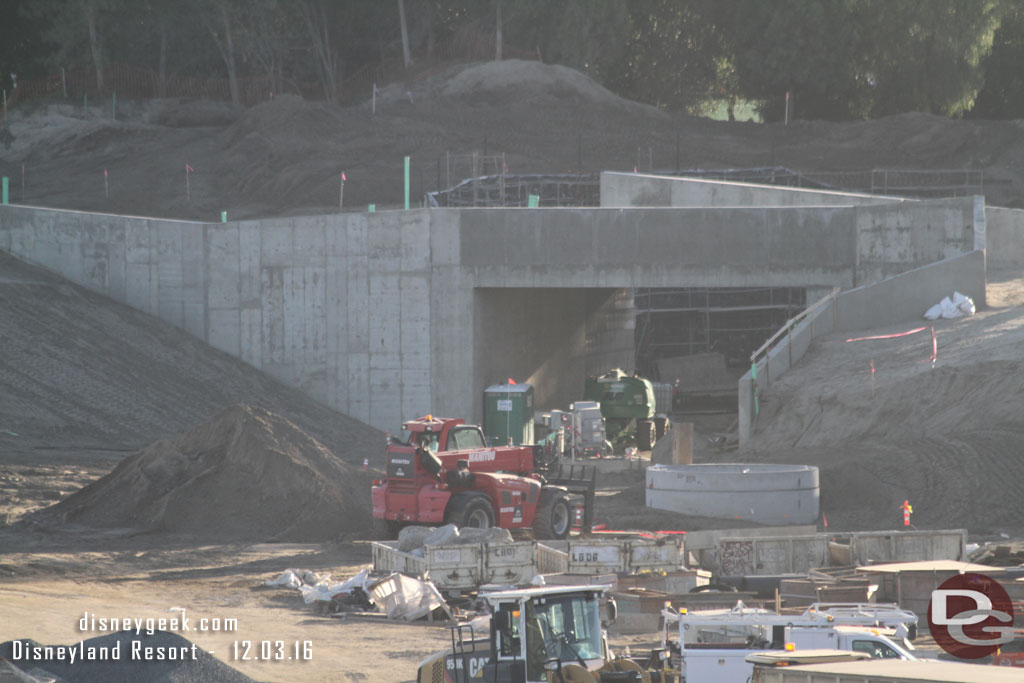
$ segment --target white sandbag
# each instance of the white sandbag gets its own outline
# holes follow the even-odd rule
[[[408,526],[401,529],[398,536],[398,550],[401,552],[409,552],[424,545],[424,541],[430,534],[436,530],[435,527],[427,526]]]
[[[924,315],[927,320],[931,320],[933,321],[939,319],[942,315],[942,308],[940,304],[936,304],[928,309]],[[659,445],[661,442],[659,439]]]
[[[460,535],[460,531],[454,524],[448,524],[434,530],[423,539],[422,545],[447,545],[456,543]]]
[[[955,291],[952,300],[953,304],[966,316],[974,315],[976,311],[975,305],[972,299],[960,293]]]
[[[949,297],[946,297],[939,303],[942,310],[942,318],[947,319],[954,319],[963,317],[963,312],[959,310]]]
[[[511,534],[508,529],[494,527],[483,529],[471,527],[464,527],[459,530],[458,544],[474,543],[495,544],[505,544],[512,543],[513,539]]]

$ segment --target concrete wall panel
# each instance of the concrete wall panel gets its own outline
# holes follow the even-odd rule
[[[237,357],[240,357],[240,328],[241,322],[239,309],[235,308],[223,308],[208,310],[209,328],[209,336],[207,343],[220,350]]]
[[[863,194],[700,179],[615,172],[602,172],[600,181],[601,207],[707,207],[770,206],[847,206],[861,204],[873,204],[906,201],[900,198]]]
[[[207,253],[208,253],[206,278],[207,284],[207,305],[215,309],[238,308],[240,304],[239,229],[237,225],[227,224],[223,226],[212,227],[207,230]]]
[[[878,281],[901,272],[974,250],[975,236],[974,232],[975,214],[973,197],[953,199],[930,200],[911,203],[859,207],[855,208],[858,251],[855,284],[859,285]]]
[[[275,266],[280,267],[286,267],[293,264],[293,225],[290,219],[272,219],[259,222],[261,238],[260,244],[261,252],[260,260],[263,267]]]
[[[348,396],[348,406],[344,412],[357,419],[371,424],[370,381],[370,370],[369,366],[370,354],[366,353],[355,352],[348,354],[348,370],[346,379]]]
[[[261,368],[268,369],[273,366],[282,366],[286,362],[284,281],[285,269],[281,267],[262,267],[261,272],[261,291],[262,305],[261,309],[262,347],[260,354],[262,361]]]
[[[986,227],[986,253],[989,266],[995,268],[1019,268],[1024,267],[1024,210],[992,207],[985,207]]]
[[[869,286],[860,287],[841,293],[836,301],[837,330],[860,330],[905,322],[909,320],[921,320],[925,311],[946,296],[951,296],[955,290],[972,298],[979,307],[985,304],[985,260],[983,251],[975,251],[905,272]]]

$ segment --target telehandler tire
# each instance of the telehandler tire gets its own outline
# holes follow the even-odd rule
[[[445,522],[460,528],[466,527],[489,528],[495,526],[495,516],[488,499],[484,494],[475,493],[471,494],[456,494],[449,502],[445,516]]]
[[[656,440],[655,433],[655,427],[652,421],[645,420],[637,421],[637,448],[641,451],[650,451]]]
[[[541,489],[532,527],[536,540],[560,540],[568,537],[572,524],[572,512],[565,492],[557,488],[546,487]]]

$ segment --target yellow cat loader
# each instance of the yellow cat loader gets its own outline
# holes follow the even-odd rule
[[[615,617],[614,602],[604,597],[608,585],[585,586],[552,586],[482,593],[493,611],[489,633],[477,635],[467,624],[452,627],[452,648],[429,657],[419,665],[417,683],[471,683],[475,681],[490,683],[677,683],[677,679],[668,669],[668,650],[654,650],[645,662],[615,657],[609,651],[603,611],[611,622]]]

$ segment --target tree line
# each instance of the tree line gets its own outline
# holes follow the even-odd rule
[[[89,67],[102,93],[105,67],[116,62],[143,66],[157,73],[158,90],[168,74],[227,78],[232,99],[239,101],[238,78],[256,75],[270,80],[274,91],[300,91],[298,84],[315,83],[320,97],[333,102],[350,95],[342,90],[346,77],[362,69],[394,64],[393,77],[451,60],[529,58],[580,69],[620,96],[694,114],[711,102],[751,102],[767,121],[782,118],[788,106],[798,118],[836,120],[870,118],[906,111],[991,118],[1024,118],[1024,77],[1019,68],[1024,52],[1024,4],[1019,0],[4,0],[0,8],[0,73],[7,89],[13,86],[13,76],[32,79],[64,66]]]

